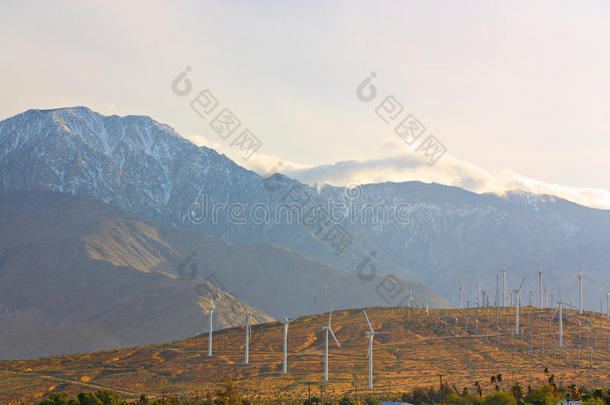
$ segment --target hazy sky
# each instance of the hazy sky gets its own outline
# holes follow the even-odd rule
[[[104,114],[145,114],[169,125],[198,144],[209,144],[245,166],[264,171],[281,158],[288,173],[313,181],[349,182],[415,179],[460,185],[478,192],[521,186],[537,191],[556,190],[556,194],[595,206],[610,207],[610,2],[512,1],[345,1],[89,2],[48,2],[0,1],[0,120],[28,109],[83,105]],[[376,73],[375,84],[381,96],[393,95],[447,147],[447,154],[432,168],[415,164],[416,158],[374,111],[375,105],[361,102],[356,96],[356,87],[371,71]],[[170,82],[187,66],[192,67],[189,77],[196,91],[209,88],[223,107],[229,108],[264,143],[257,157],[245,163],[189,106],[191,96],[180,98],[170,91]],[[322,176],[319,166],[347,160],[350,169]]]

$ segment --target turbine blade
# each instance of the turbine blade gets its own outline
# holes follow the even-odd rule
[[[335,341],[338,347],[342,347],[341,346],[334,333],[332,330],[332,329],[329,328],[329,331],[331,335]]]
[[[370,322],[367,314],[366,311],[363,311],[370,330],[370,331],[374,333],[374,330]]]
[[[558,313],[558,309],[556,309],[551,318],[551,320],[554,319],[554,318],[557,314]]]
[[[519,293],[520,292],[526,278],[526,276],[524,276],[520,285],[518,289]]]
[[[333,310],[333,306],[331,306],[331,309],[329,314],[329,318],[328,325],[330,329],[331,323]]]

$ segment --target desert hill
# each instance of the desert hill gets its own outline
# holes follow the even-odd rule
[[[188,396],[214,389],[225,375],[231,375],[239,389],[254,398],[304,397],[310,381],[315,394],[324,389],[327,395],[339,395],[347,391],[367,392],[367,325],[361,309],[334,311],[332,326],[342,346],[338,348],[330,339],[329,360],[329,383],[322,384],[324,341],[322,327],[327,323],[328,314],[301,317],[291,322],[288,337],[288,375],[282,375],[282,324],[278,322],[254,325],[251,332],[250,365],[244,365],[244,327],[235,327],[216,332],[214,336],[214,357],[207,358],[207,335],[164,344],[20,361],[0,362],[0,375],[4,383],[0,391],[0,399],[12,398],[20,393],[23,398],[41,397],[54,390],[73,392],[103,388],[118,390],[127,398],[146,393],[150,396],[166,394]],[[564,311],[564,348],[557,348],[558,323],[556,314],[548,325],[556,310],[526,307],[521,310],[522,335],[510,337],[514,322],[514,308],[499,308],[496,323],[496,309],[472,309],[435,310],[376,307],[367,309],[373,328],[389,333],[377,335],[373,343],[375,390],[405,391],[416,386],[437,385],[439,373],[444,375],[444,381],[459,390],[468,386],[472,392],[474,381],[479,381],[485,391],[494,390],[488,376],[503,373],[502,388],[507,388],[517,381],[524,386],[544,381],[543,368],[548,367],[558,383],[598,384],[610,382],[609,322],[596,313],[579,314],[573,310]]]

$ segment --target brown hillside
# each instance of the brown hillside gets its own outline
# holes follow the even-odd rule
[[[548,367],[558,383],[610,384],[610,353],[608,349],[610,324],[604,317],[600,330],[600,314],[586,313],[580,316],[574,311],[565,311],[564,332],[567,349],[553,349],[553,342],[557,340],[557,317],[552,322],[549,334],[549,319],[555,310],[524,308],[521,314],[521,325],[524,329],[523,338],[514,336],[512,340],[507,332],[513,327],[514,309],[499,309],[496,324],[496,309],[489,308],[489,324],[486,309],[479,310],[477,336],[475,330],[476,310],[429,310],[409,310],[409,322],[406,308],[375,307],[366,309],[375,329],[390,333],[377,336],[374,343],[374,367],[375,385],[380,390],[404,391],[417,385],[438,384],[438,374],[444,374],[444,380],[460,389],[465,386],[472,388],[475,381],[480,381],[486,391],[493,389],[489,382],[489,375],[500,373],[504,376],[503,389],[518,381],[523,385],[538,383],[544,379],[543,368]],[[307,382],[313,382],[313,390],[317,393],[321,386],[324,343],[321,327],[327,322],[327,313],[297,319],[289,325],[289,374],[281,376],[282,325],[278,322],[256,325],[252,329],[249,366],[243,365],[244,329],[239,327],[220,331],[214,335],[214,358],[207,358],[207,335],[165,344],[23,361],[0,362],[0,376],[4,382],[0,394],[1,399],[40,397],[54,390],[78,391],[105,388],[115,389],[131,398],[143,393],[154,396],[164,392],[176,395],[192,395],[196,392],[202,393],[217,386],[223,376],[231,375],[240,389],[253,397],[276,397],[303,396],[307,389]],[[331,396],[356,389],[363,393],[367,384],[367,339],[364,334],[366,325],[362,310],[336,311],[333,316],[333,328],[343,347],[330,346],[330,380],[324,388]],[[587,344],[593,348],[593,367],[589,368],[589,351]],[[534,346],[530,353],[530,335]],[[580,361],[577,355],[580,341]]]

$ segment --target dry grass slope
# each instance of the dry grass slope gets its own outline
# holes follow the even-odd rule
[[[303,317],[291,322],[289,332],[289,374],[281,376],[282,324],[278,322],[256,325],[252,329],[249,365],[243,365],[244,333],[243,326],[219,331],[214,335],[214,357],[207,358],[207,334],[190,339],[163,344],[29,360],[0,362],[0,400],[39,398],[53,390],[75,392],[109,387],[133,398],[143,392],[153,396],[163,392],[181,395],[205,392],[217,386],[223,376],[230,374],[240,389],[253,397],[296,397],[306,394],[307,382],[313,382],[314,391],[323,388],[329,395],[357,389],[363,393],[367,384],[367,351],[366,324],[361,309],[336,311],[333,316],[333,328],[343,347],[330,346],[330,381],[321,388],[324,343],[321,327],[327,322],[327,314]],[[554,309],[522,308],[520,319],[524,334],[510,338],[514,322],[514,309],[499,309],[496,320],[496,309],[468,310],[421,310],[401,308],[376,307],[367,309],[375,330],[390,332],[377,336],[374,343],[374,364],[375,386],[380,390],[406,390],[415,386],[438,384],[438,374],[444,374],[444,380],[460,389],[479,380],[484,388],[491,390],[489,375],[500,373],[504,375],[503,385],[510,386],[516,379],[523,385],[539,383],[544,379],[543,368],[548,367],[559,383],[610,384],[610,323],[598,313],[579,314],[571,310],[565,312],[564,327],[565,348],[557,348],[558,328],[557,318],[548,323]],[[590,352],[593,360],[590,369]]]

